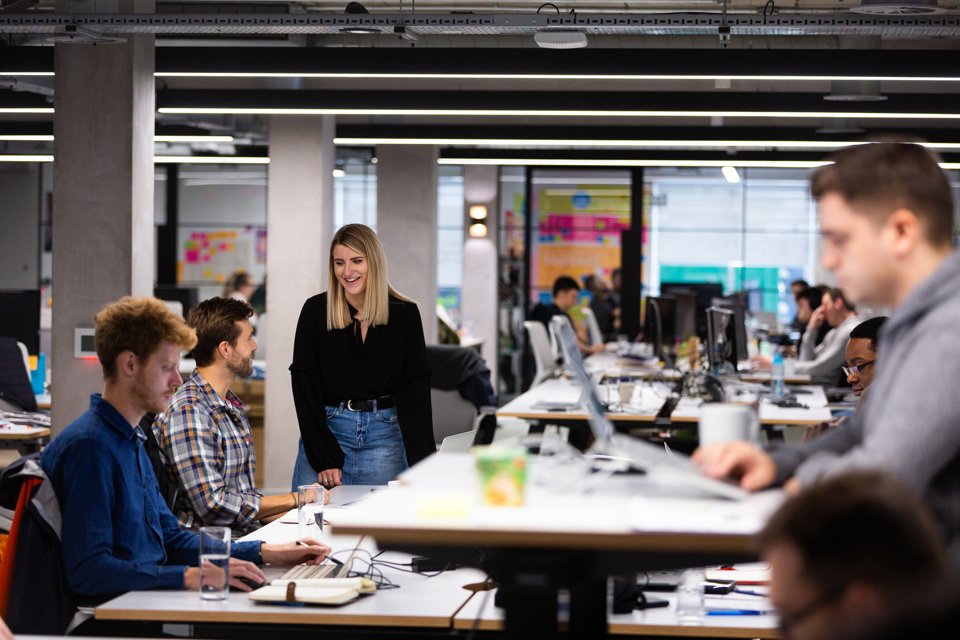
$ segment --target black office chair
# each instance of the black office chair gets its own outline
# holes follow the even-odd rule
[[[23,356],[15,339],[8,337],[0,337],[0,400],[11,406],[10,409],[31,412],[37,411],[37,406],[30,379],[24,366]]]

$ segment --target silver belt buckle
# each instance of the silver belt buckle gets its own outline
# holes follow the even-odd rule
[[[348,400],[347,405],[348,410],[353,411],[358,411],[358,410],[353,408],[352,405],[352,399],[350,400]]]

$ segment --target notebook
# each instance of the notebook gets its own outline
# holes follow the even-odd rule
[[[248,594],[249,599],[255,602],[272,603],[309,604],[337,606],[356,600],[361,594],[372,594],[376,592],[375,583],[367,578],[319,578],[315,579],[297,579],[291,580],[277,579],[265,586],[253,591]]]

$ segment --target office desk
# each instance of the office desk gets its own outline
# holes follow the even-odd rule
[[[497,410],[497,416],[541,421],[552,423],[558,421],[587,421],[587,412],[581,408],[570,410],[555,411],[537,407],[538,403],[549,402],[576,402],[581,394],[581,387],[567,379],[552,379],[537,385]],[[760,422],[764,425],[816,425],[832,418],[823,389],[818,386],[798,387],[808,392],[797,396],[800,402],[807,405],[808,409],[778,407],[765,398],[760,408]],[[668,389],[659,383],[638,383],[631,403],[624,411],[607,413],[607,418],[616,423],[652,423],[668,395]],[[683,397],[672,414],[671,421],[677,423],[697,423],[700,401]]]
[[[706,616],[702,625],[680,625],[676,617],[675,608],[676,597],[670,593],[649,592],[650,597],[668,600],[670,607],[634,611],[627,614],[611,614],[608,618],[608,633],[612,635],[636,636],[765,639],[774,639],[780,637],[777,628],[778,621],[775,614],[755,616]],[[478,593],[464,605],[454,618],[454,629],[469,631],[475,629],[479,631],[502,631],[504,627],[504,610],[494,605],[496,590]],[[769,602],[765,600],[758,605],[758,599],[715,597],[707,596],[705,601],[707,608],[713,607],[766,609],[770,607]],[[565,623],[561,617],[561,627]]]
[[[401,476],[404,486],[374,495],[333,522],[332,530],[341,534],[370,534],[380,545],[481,566],[497,580],[505,592],[507,637],[529,637],[532,629],[542,638],[556,637],[557,591],[563,587],[571,590],[571,637],[596,638],[606,634],[606,579],[610,574],[741,561],[755,558],[754,537],[783,496],[777,492],[759,493],[740,503],[701,499],[697,492],[670,485],[655,475],[615,477],[600,491],[583,494],[577,489],[589,483],[561,465],[552,469],[531,460],[527,507],[518,508],[492,508],[478,505],[473,462],[469,454],[433,455]],[[552,475],[557,476],[567,487],[539,486]]]
[[[628,375],[648,379],[662,375],[667,379],[677,376],[674,370],[662,370],[656,361],[623,357],[611,352],[604,352],[588,356],[585,360],[585,366],[590,373],[601,373],[613,376]],[[739,378],[745,382],[760,383],[769,383],[772,375],[768,372],[753,371],[740,373]],[[798,385],[809,385],[813,378],[808,374],[787,373],[784,378],[785,384]]]
[[[50,428],[20,425],[0,426],[0,449],[16,449],[23,455],[36,452],[49,442],[51,433]]]
[[[487,576],[479,570],[464,568],[429,577],[384,568],[384,573],[394,582],[400,585],[399,589],[383,590],[340,607],[266,605],[251,602],[245,593],[232,592],[226,601],[203,601],[195,591],[154,591],[130,592],[95,608],[95,618],[101,620],[191,624],[195,626],[230,625],[230,637],[240,637],[252,625],[333,625],[339,627],[395,627],[446,630],[451,628],[454,615],[473,593],[463,588],[467,584],[482,582]],[[298,526],[283,521],[289,519],[289,514],[242,539],[287,542],[297,539]],[[345,559],[357,542],[357,536],[338,536],[325,532],[323,541],[337,551],[337,558]],[[393,562],[409,562],[410,555],[387,552],[381,558]],[[326,509],[326,520],[334,521],[350,508]],[[288,569],[280,567],[264,567],[269,580],[280,576]],[[368,538],[361,547],[377,553],[376,545]],[[363,561],[354,566],[366,566]],[[248,635],[257,636],[252,630]],[[295,522],[295,509],[292,513]]]

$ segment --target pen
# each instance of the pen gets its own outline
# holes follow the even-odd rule
[[[760,615],[764,615],[770,612],[756,610],[734,609],[714,609],[706,611],[706,615],[711,616],[737,616]]]

